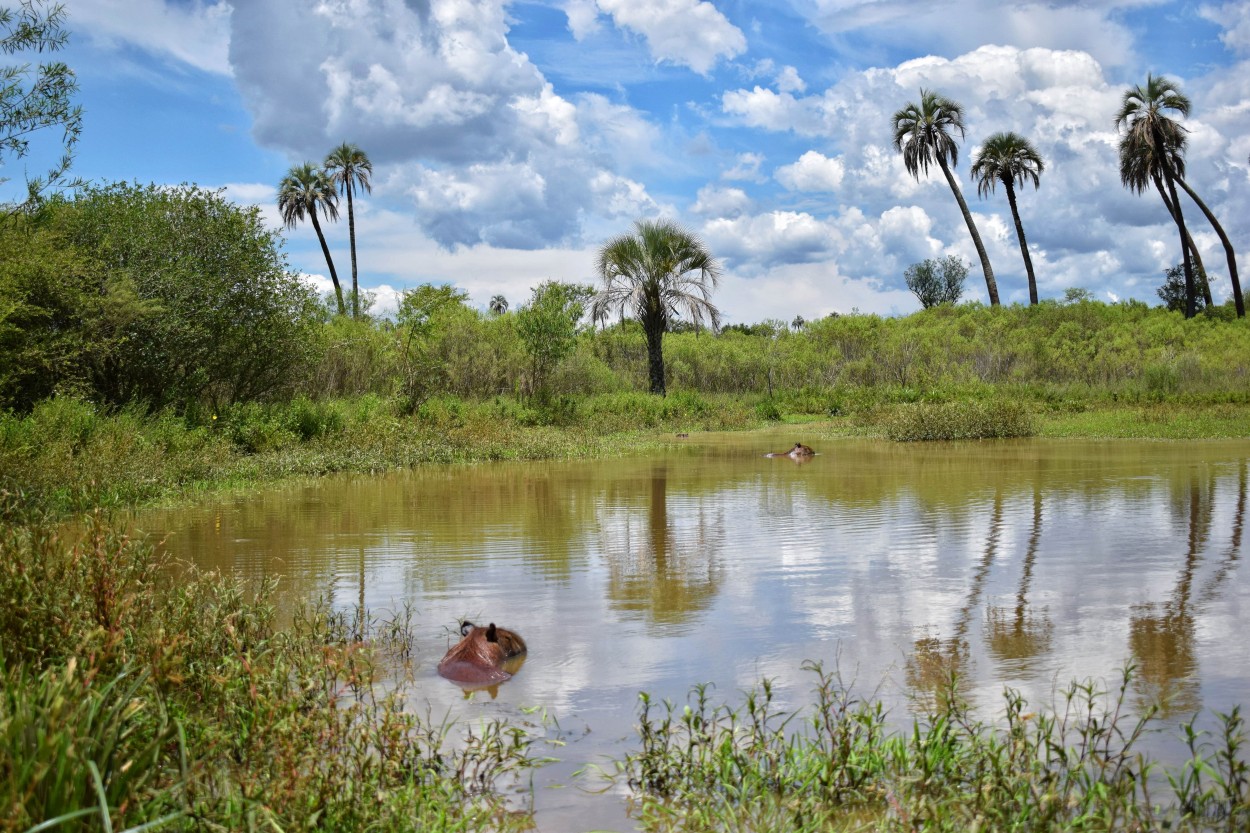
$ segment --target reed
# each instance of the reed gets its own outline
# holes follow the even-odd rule
[[[638,749],[616,763],[614,777],[633,788],[638,816],[647,830],[813,830],[952,831],[983,830],[1044,831],[1241,831],[1250,823],[1244,724],[1238,710],[1219,716],[1221,732],[1209,740],[1188,724],[1184,729],[1189,758],[1178,768],[1162,769],[1138,749],[1156,717],[1153,709],[1134,717],[1125,708],[1133,668],[1126,668],[1116,686],[1106,692],[1090,681],[1071,683],[1051,710],[1031,710],[1018,692],[1005,691],[1003,719],[990,724],[972,717],[952,681],[949,693],[906,731],[889,731],[880,700],[857,698],[839,676],[814,663],[805,666],[817,679],[814,704],[796,711],[776,708],[772,684],[764,679],[736,706],[711,703],[707,686],[694,686],[683,707],[640,695]]]

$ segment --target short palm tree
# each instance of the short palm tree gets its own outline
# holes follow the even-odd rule
[[[612,309],[636,317],[642,325],[647,342],[651,393],[662,395],[666,393],[662,338],[666,330],[684,313],[698,326],[707,318],[713,328],[719,327],[720,313],[709,299],[720,278],[720,268],[703,243],[694,235],[670,220],[647,221],[636,221],[634,231],[609,240],[600,251],[597,268],[604,286],[592,300],[591,315],[593,320],[604,320]]]
[[[489,309],[491,313],[497,316],[502,315],[508,311],[509,304],[505,296],[498,294],[492,297],[489,304]]]
[[[1139,192],[1145,188],[1140,179],[1142,171],[1157,171],[1161,174],[1171,206],[1170,213],[1177,226],[1181,245],[1186,288],[1186,317],[1192,317],[1196,312],[1195,277],[1187,243],[1188,234],[1176,190],[1177,165],[1180,150],[1185,144],[1185,128],[1168,116],[1167,110],[1183,116],[1189,115],[1190,103],[1175,84],[1165,78],[1148,75],[1146,84],[1133,87],[1125,92],[1115,122],[1117,129],[1125,131],[1120,144],[1121,174],[1124,185]],[[1132,173],[1138,178],[1126,179],[1126,173]],[[1126,167],[1126,159],[1132,163]]]
[[[920,89],[920,103],[911,103],[894,114],[892,121],[895,148],[902,153],[906,170],[918,180],[921,172],[927,173],[931,164],[936,163],[944,174],[962,212],[982,265],[991,305],[998,306],[999,299],[995,278],[985,249],[970,212],[951,169],[957,162],[958,146],[951,134],[957,130],[961,138],[965,135],[962,106],[936,92]]]
[[[317,216],[319,210],[330,220],[338,220],[337,196],[333,185],[325,173],[311,161],[292,167],[279,184],[278,197],[278,206],[287,228],[293,228],[306,217],[310,219],[316,232],[329,269],[336,296],[339,315],[345,314],[343,295],[334,264]]]
[[[354,190],[358,187],[371,194],[372,165],[367,155],[356,145],[345,142],[332,150],[325,160],[324,169],[330,180],[347,199],[352,276],[353,318],[359,318],[359,293],[353,200]]]
[[[997,183],[1001,182],[1005,188],[1026,270],[1031,305],[1036,305],[1039,301],[1035,274],[1018,209],[1016,197],[1016,185],[1023,187],[1030,179],[1036,188],[1040,185],[1040,175],[1044,170],[1044,162],[1037,150],[1027,139],[1013,132],[1001,132],[990,135],[976,155],[970,172],[977,183],[979,195],[983,198],[994,192]]]

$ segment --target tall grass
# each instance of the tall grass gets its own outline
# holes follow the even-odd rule
[[[706,686],[696,686],[682,707],[641,694],[638,749],[617,763],[615,775],[635,790],[641,822],[649,830],[1090,831],[1242,831],[1250,824],[1250,789],[1244,752],[1245,726],[1238,710],[1220,717],[1221,733],[1207,741],[1190,724],[1184,727],[1189,758],[1177,769],[1160,770],[1139,748],[1154,719],[1153,710],[1134,718],[1124,710],[1132,669],[1107,693],[1091,682],[1070,684],[1051,710],[1031,710],[1018,692],[1006,691],[1002,721],[989,724],[971,716],[953,688],[937,707],[901,732],[888,730],[880,701],[856,698],[836,673],[811,663],[816,682],[814,705],[792,712],[776,707],[771,683],[765,679],[736,706],[711,703]]]
[[[157,823],[204,830],[421,829],[437,830],[524,829],[530,825],[527,803],[507,797],[520,773],[543,762],[534,747],[543,730],[492,721],[461,726],[413,713],[405,706],[409,688],[402,670],[413,649],[407,614],[380,620],[362,611],[345,618],[316,605],[302,610],[287,630],[277,628],[269,583],[256,586],[191,570],[173,582],[171,565],[159,561],[148,543],[133,541],[98,513],[72,538],[39,526],[6,526],[0,538],[0,831],[27,831],[42,823],[58,830],[148,829]]]

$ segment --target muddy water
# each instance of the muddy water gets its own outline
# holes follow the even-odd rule
[[[1077,677],[1115,681],[1126,661],[1139,665],[1133,704],[1162,699],[1171,724],[1200,710],[1250,703],[1250,587],[1246,525],[1250,442],[1128,442],[1028,441],[911,445],[845,440],[822,442],[786,434],[693,435],[648,458],[430,468],[382,477],[335,478],[185,511],[144,515],[139,524],[168,538],[173,553],[202,566],[250,577],[278,576],[283,607],[322,596],[336,606],[415,610],[418,692],[439,715],[522,717],[522,708],[539,707],[557,718],[566,745],[554,753],[563,761],[536,774],[534,802],[540,830],[631,829],[622,791],[567,788],[576,770],[631,750],[638,691],[682,701],[692,683],[711,682],[725,700],[764,677],[774,678],[784,704],[805,705],[814,680],[799,668],[805,659],[837,664],[865,695],[876,691],[902,721],[954,667],[966,681],[965,692],[988,717],[1000,709],[1003,686],[1018,688],[1036,704],[1053,703],[1054,691]],[[514,628],[529,642],[528,661],[513,681],[469,698],[434,671],[460,616]],[[803,464],[762,454],[791,447],[797,438],[815,446],[819,455]]]

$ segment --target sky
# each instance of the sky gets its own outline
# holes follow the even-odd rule
[[[1152,74],[1168,76],[1191,99],[1187,177],[1243,252],[1250,240],[1250,3],[1143,0],[531,0],[64,0],[71,43],[59,56],[77,73],[85,119],[74,172],[95,182],[194,183],[260,209],[277,228],[276,186],[292,165],[318,160],[343,141],[357,144],[373,160],[373,191],[355,202],[360,281],[381,314],[394,310],[399,293],[425,282],[454,284],[483,310],[495,294],[517,307],[545,279],[594,283],[596,250],[640,219],[671,219],[700,236],[724,269],[714,300],[728,324],[856,312],[901,315],[920,309],[902,276],[910,264],[954,253],[971,263],[964,299],[988,301],[984,277],[958,207],[938,168],[914,179],[892,146],[891,115],[930,88],[963,105],[965,126],[955,172],[984,239],[1004,303],[1028,303],[1025,272],[1004,190],[980,198],[968,170],[978,147],[993,132],[1012,130],[1032,140],[1046,163],[1039,187],[1020,190],[1020,211],[1043,299],[1077,286],[1108,302],[1133,298],[1155,305],[1164,269],[1181,260],[1175,228],[1156,194],[1134,195],[1119,184],[1115,117],[1124,91]],[[289,263],[324,291],[329,289],[326,264],[309,223],[284,231]],[[1222,246],[1192,202],[1184,205],[1219,302],[1231,294]],[[326,231],[338,274],[351,284],[346,210]]]

